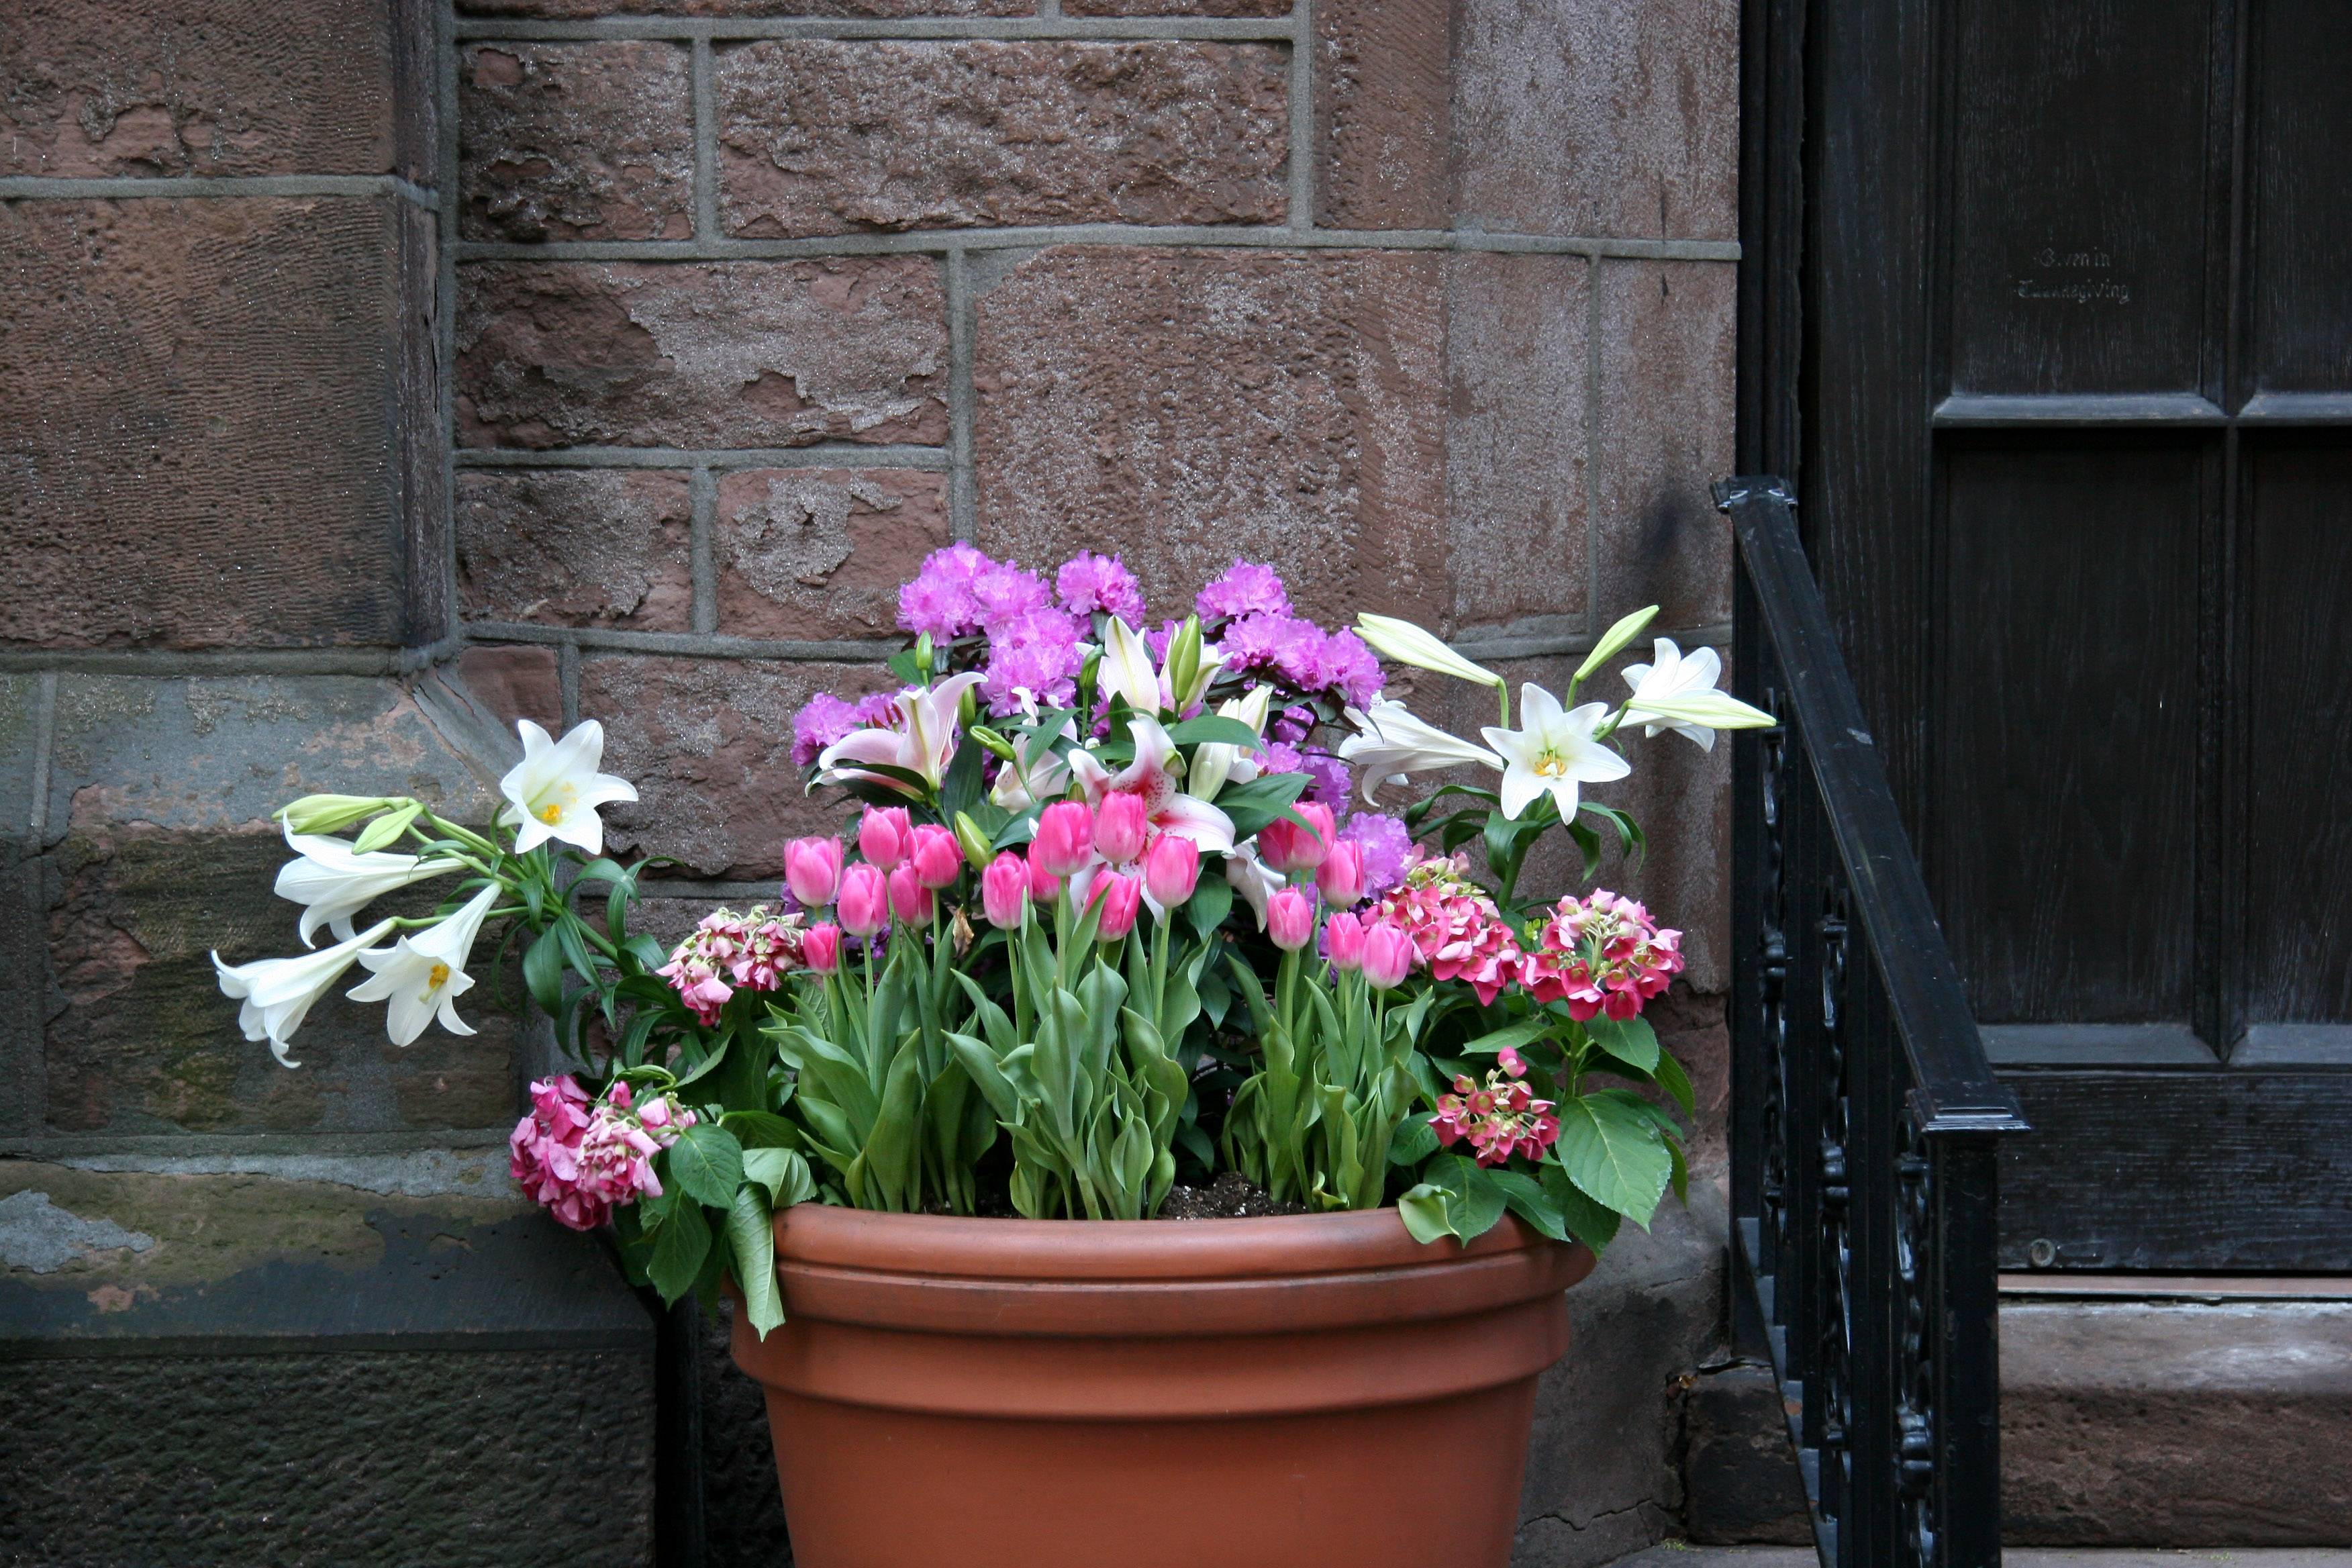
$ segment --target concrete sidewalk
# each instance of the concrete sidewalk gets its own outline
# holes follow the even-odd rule
[[[2203,1565],[2226,1565],[2230,1568],[2352,1568],[2352,1548],[2272,1548],[2120,1549],[2014,1548],[2004,1552],[2004,1568],[2200,1568]],[[1810,1550],[1778,1547],[1695,1547],[1671,1541],[1616,1562],[1611,1568],[1815,1568],[1816,1558]]]

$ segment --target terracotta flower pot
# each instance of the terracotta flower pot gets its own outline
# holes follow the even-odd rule
[[[778,1267],[789,1321],[761,1342],[736,1315],[733,1355],[763,1387],[797,1563],[807,1568],[1255,1568],[1345,1563],[1353,1568],[1494,1568],[1507,1562],[1514,1532],[1537,1377],[1567,1349],[1565,1290],[1592,1268],[1590,1251],[1545,1240],[1511,1219],[1471,1246],[1415,1244],[1392,1210],[1312,1216],[1179,1222],[1044,1222],[888,1215],[802,1205],[776,1220]]]

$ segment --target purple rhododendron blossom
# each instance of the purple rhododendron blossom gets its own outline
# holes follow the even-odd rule
[[[1378,900],[1402,884],[1414,853],[1411,837],[1402,819],[1383,814],[1365,812],[1350,817],[1339,829],[1340,838],[1360,842],[1363,847],[1366,897]]]
[[[981,629],[992,633],[999,627],[1034,610],[1051,608],[1052,591],[1042,576],[1021,569],[1016,563],[993,564],[973,579],[971,591]]]
[[[1098,612],[1118,616],[1131,626],[1140,624],[1145,615],[1145,604],[1139,584],[1118,556],[1106,557],[1083,551],[1060,566],[1055,584],[1064,608],[1082,617]]]
[[[1273,738],[1295,745],[1304,742],[1316,727],[1317,720],[1313,710],[1303,705],[1295,705],[1282,710],[1274,720],[1270,731]]]
[[[834,695],[819,692],[800,709],[793,718],[793,742],[791,755],[793,766],[804,769],[814,763],[820,752],[855,729],[869,727],[861,718],[859,709]]]
[[[1320,651],[1319,663],[1323,684],[1340,692],[1348,705],[1361,709],[1369,708],[1384,688],[1384,674],[1377,658],[1353,630],[1342,629],[1326,638]]]
[[[972,591],[976,580],[997,564],[972,545],[960,542],[929,554],[915,577],[901,587],[899,598],[899,624],[907,630],[947,639],[978,629],[982,618]]]
[[[1322,687],[1320,659],[1326,637],[1319,628],[1307,621],[1276,614],[1255,614],[1233,622],[1224,628],[1220,642],[1229,672],[1270,671],[1293,686],[1310,690]]]
[[[1313,781],[1306,796],[1310,801],[1332,806],[1335,811],[1343,810],[1348,801],[1351,782],[1351,772],[1346,763],[1334,755],[1320,750],[1303,752],[1300,770],[1307,773]]]
[[[854,710],[859,728],[898,728],[900,716],[896,705],[897,692],[885,691],[869,694],[858,700]]]
[[[1237,559],[1227,572],[1203,586],[1196,598],[1196,611],[1205,619],[1258,615],[1286,616],[1291,608],[1286,587],[1280,576],[1271,567]]]
[[[1079,648],[1079,624],[1068,615],[1050,607],[1038,607],[1002,622],[991,632],[989,658],[982,689],[992,713],[1001,716],[1020,710],[1023,692],[1043,706],[1066,707],[1075,700],[1075,678],[1083,663]]]

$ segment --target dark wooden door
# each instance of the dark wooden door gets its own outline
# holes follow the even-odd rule
[[[2352,4],[2315,0],[1756,0],[1750,13],[1743,467],[1793,471],[1812,552],[1991,1051],[2036,1127],[2002,1168],[2005,1268],[2352,1270]]]

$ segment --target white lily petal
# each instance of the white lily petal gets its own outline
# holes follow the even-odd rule
[[[1439,637],[1421,626],[1400,618],[1360,613],[1355,625],[1359,637],[1376,652],[1391,659],[1478,684],[1501,687],[1505,678],[1457,654]]]

